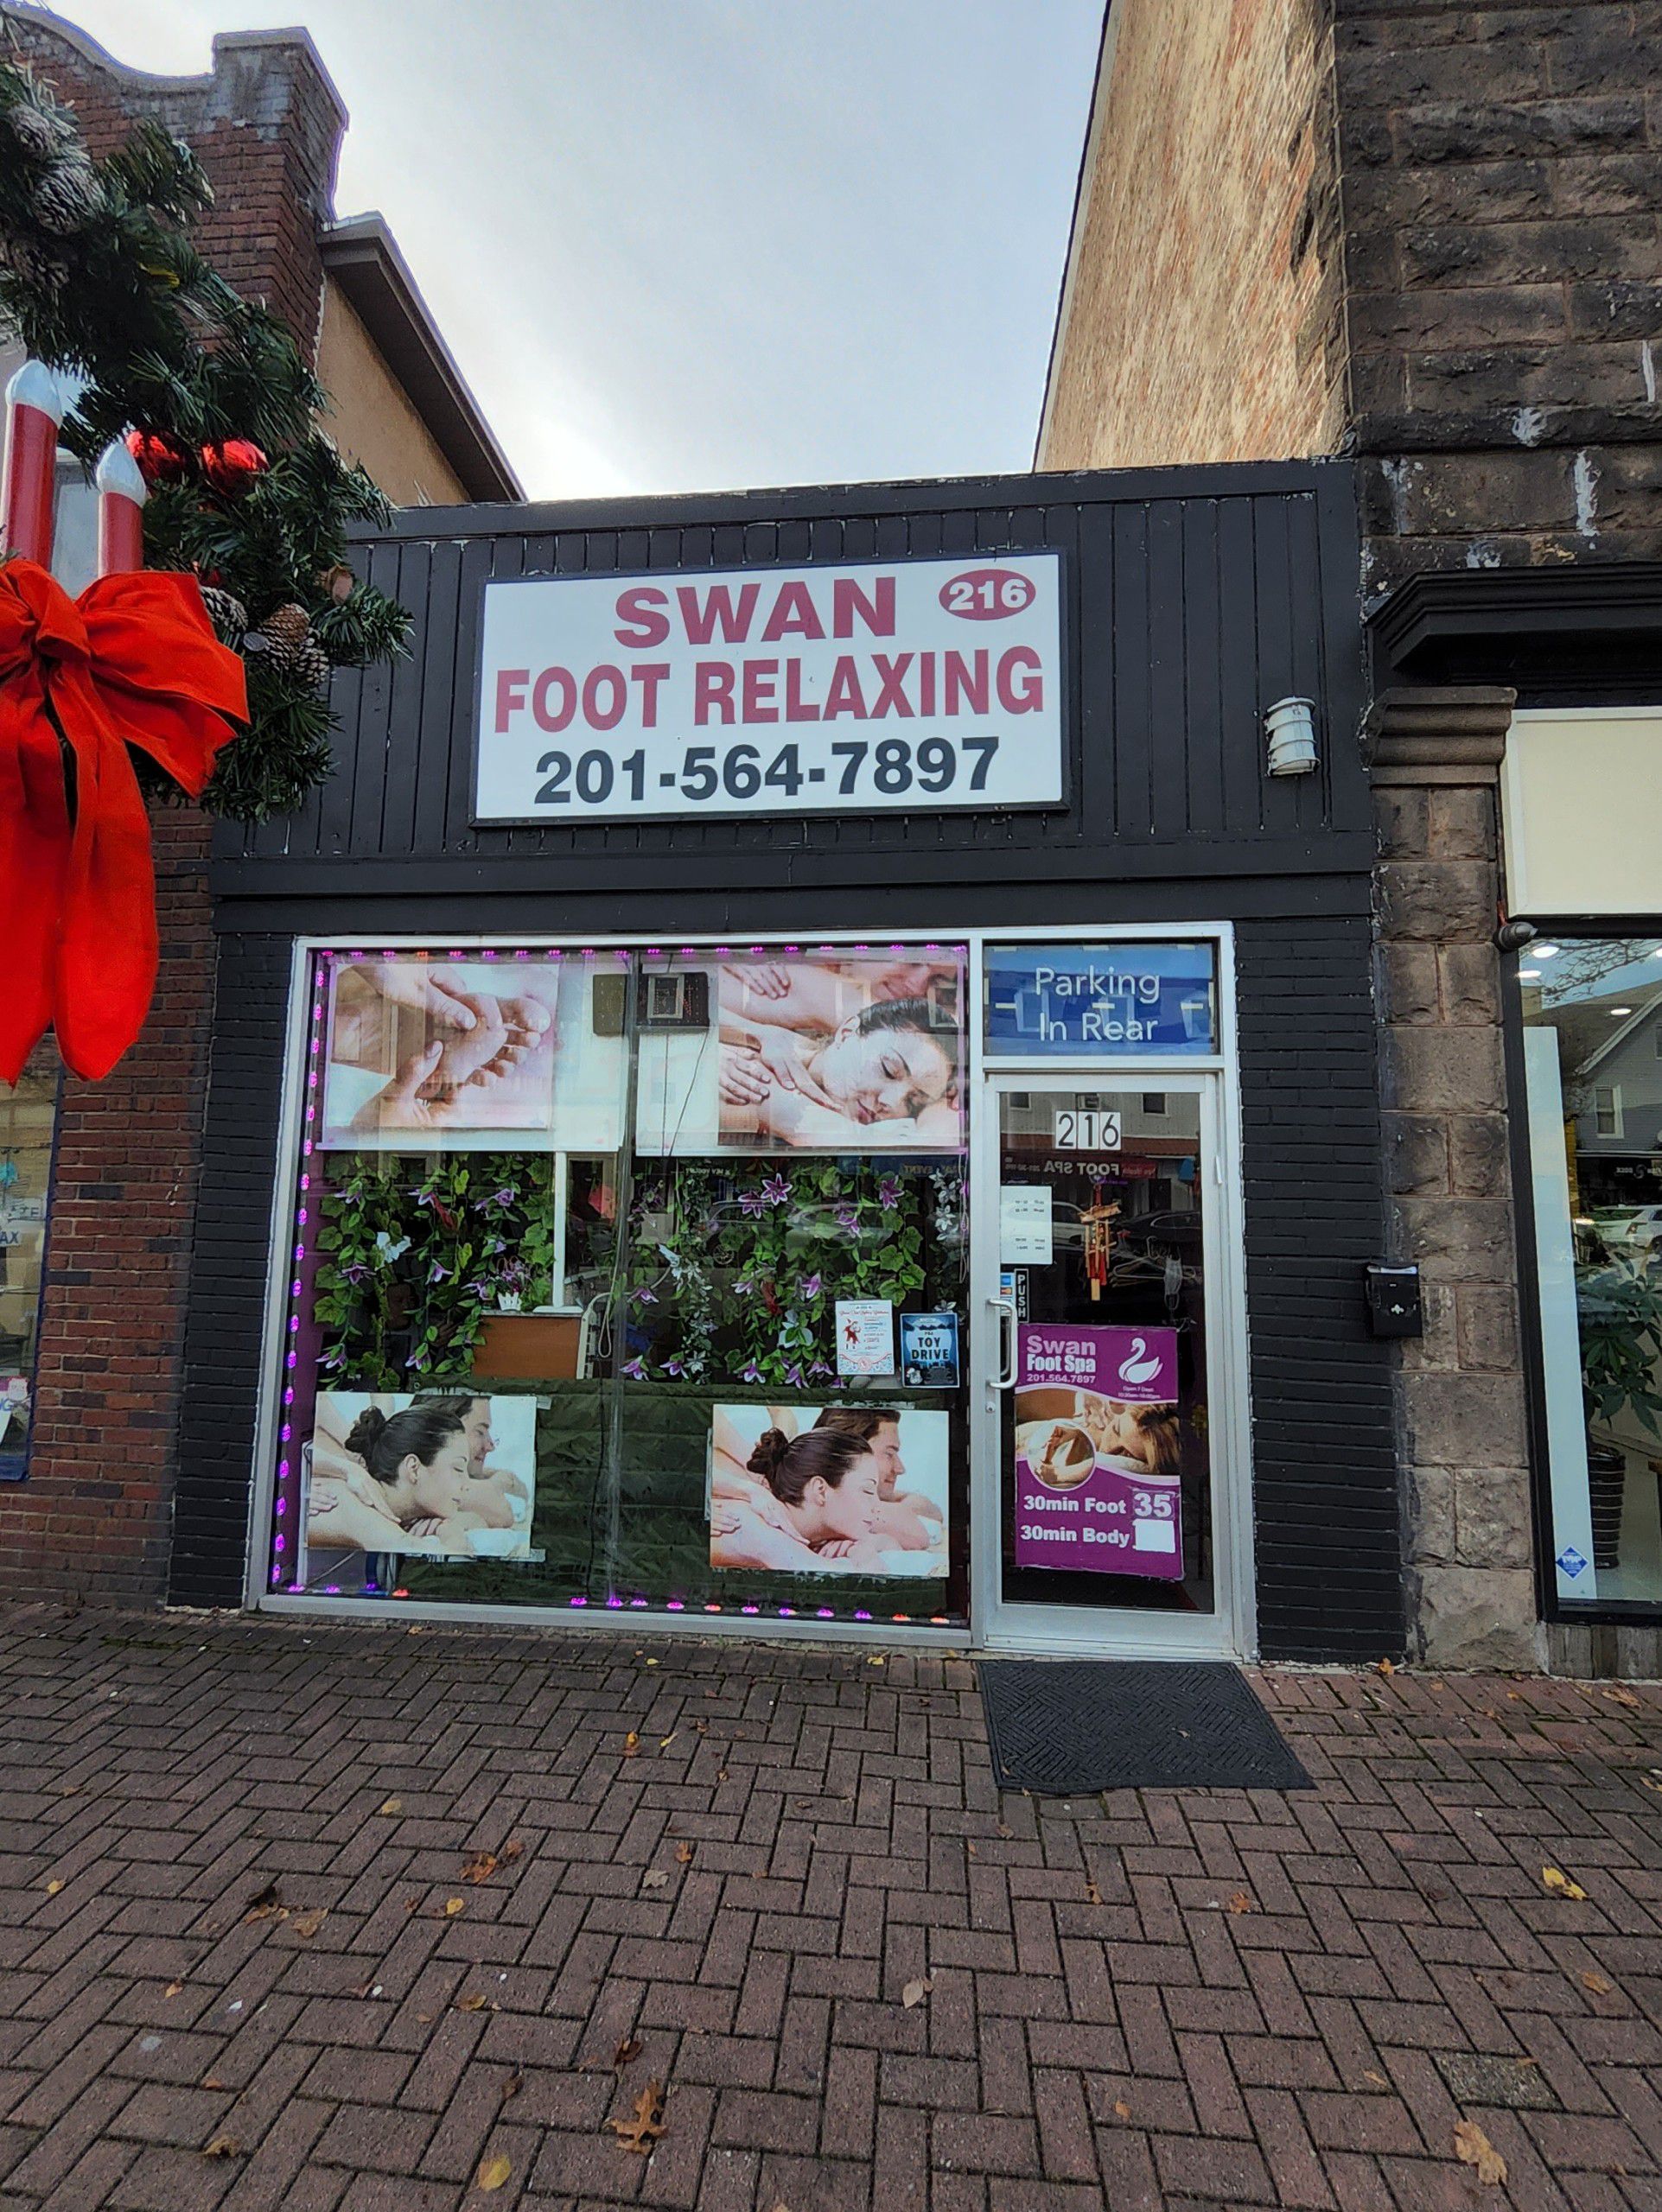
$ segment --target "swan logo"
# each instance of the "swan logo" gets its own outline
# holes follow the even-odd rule
[[[1117,1371],[1119,1381],[1131,1387],[1141,1387],[1153,1382],[1160,1374],[1163,1362],[1159,1356],[1148,1357],[1148,1345],[1145,1337],[1133,1337],[1127,1357],[1120,1363]]]

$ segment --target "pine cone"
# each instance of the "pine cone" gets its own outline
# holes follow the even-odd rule
[[[80,232],[104,206],[104,194],[92,163],[84,155],[75,153],[54,163],[38,181],[30,198],[31,211],[42,229],[55,236],[70,237]]]
[[[306,609],[298,603],[290,602],[279,607],[262,621],[260,627],[275,657],[283,648],[296,649],[305,644],[310,633],[310,620]]]
[[[236,652],[241,649],[248,627],[247,611],[243,602],[229,591],[218,587],[204,585],[201,588],[204,605],[220,641]]]
[[[327,690],[331,674],[331,664],[324,650],[315,639],[309,636],[307,641],[294,652],[290,667],[295,679],[314,691],[322,692]]]

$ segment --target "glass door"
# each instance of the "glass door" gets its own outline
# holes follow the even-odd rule
[[[977,1535],[984,1642],[1155,1654],[1232,1649],[1226,1516],[1219,1515],[1219,1439],[1228,1437],[1222,1278],[1216,1254],[1221,1191],[1214,1077],[1194,1074],[1127,1077],[1047,1069],[1042,1076],[990,1075],[982,1123],[983,1266],[989,1343]]]

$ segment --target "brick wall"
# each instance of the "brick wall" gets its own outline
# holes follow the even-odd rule
[[[103,1084],[66,1081],[59,1121],[30,1470],[25,1484],[0,1487],[0,1592],[127,1601],[159,1597],[165,1583],[188,1269],[192,1245],[214,957],[205,877],[208,828],[198,813],[161,813],[155,823],[162,964],[155,1008],[137,1047]],[[133,76],[70,28],[34,9],[0,8],[11,47],[74,108],[95,151],[118,144],[133,122],[151,116],[197,147],[216,190],[216,206],[197,232],[207,253],[245,296],[264,298],[312,347],[322,297],[316,227],[327,215],[344,113],[308,38],[292,30],[217,39],[211,77],[173,80]]]
[[[1320,0],[1113,0],[1109,25],[1112,71],[1094,118],[1038,463],[1046,469],[1315,455],[1335,448],[1340,422],[1338,213],[1332,166],[1331,38]]]

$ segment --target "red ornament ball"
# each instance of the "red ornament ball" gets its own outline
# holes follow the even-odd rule
[[[183,442],[166,431],[132,429],[127,433],[124,442],[148,486],[173,484],[182,480],[190,468],[192,455]]]
[[[247,492],[271,466],[264,452],[251,441],[238,437],[211,442],[201,448],[201,464],[206,479],[214,490],[227,496],[237,496]]]

